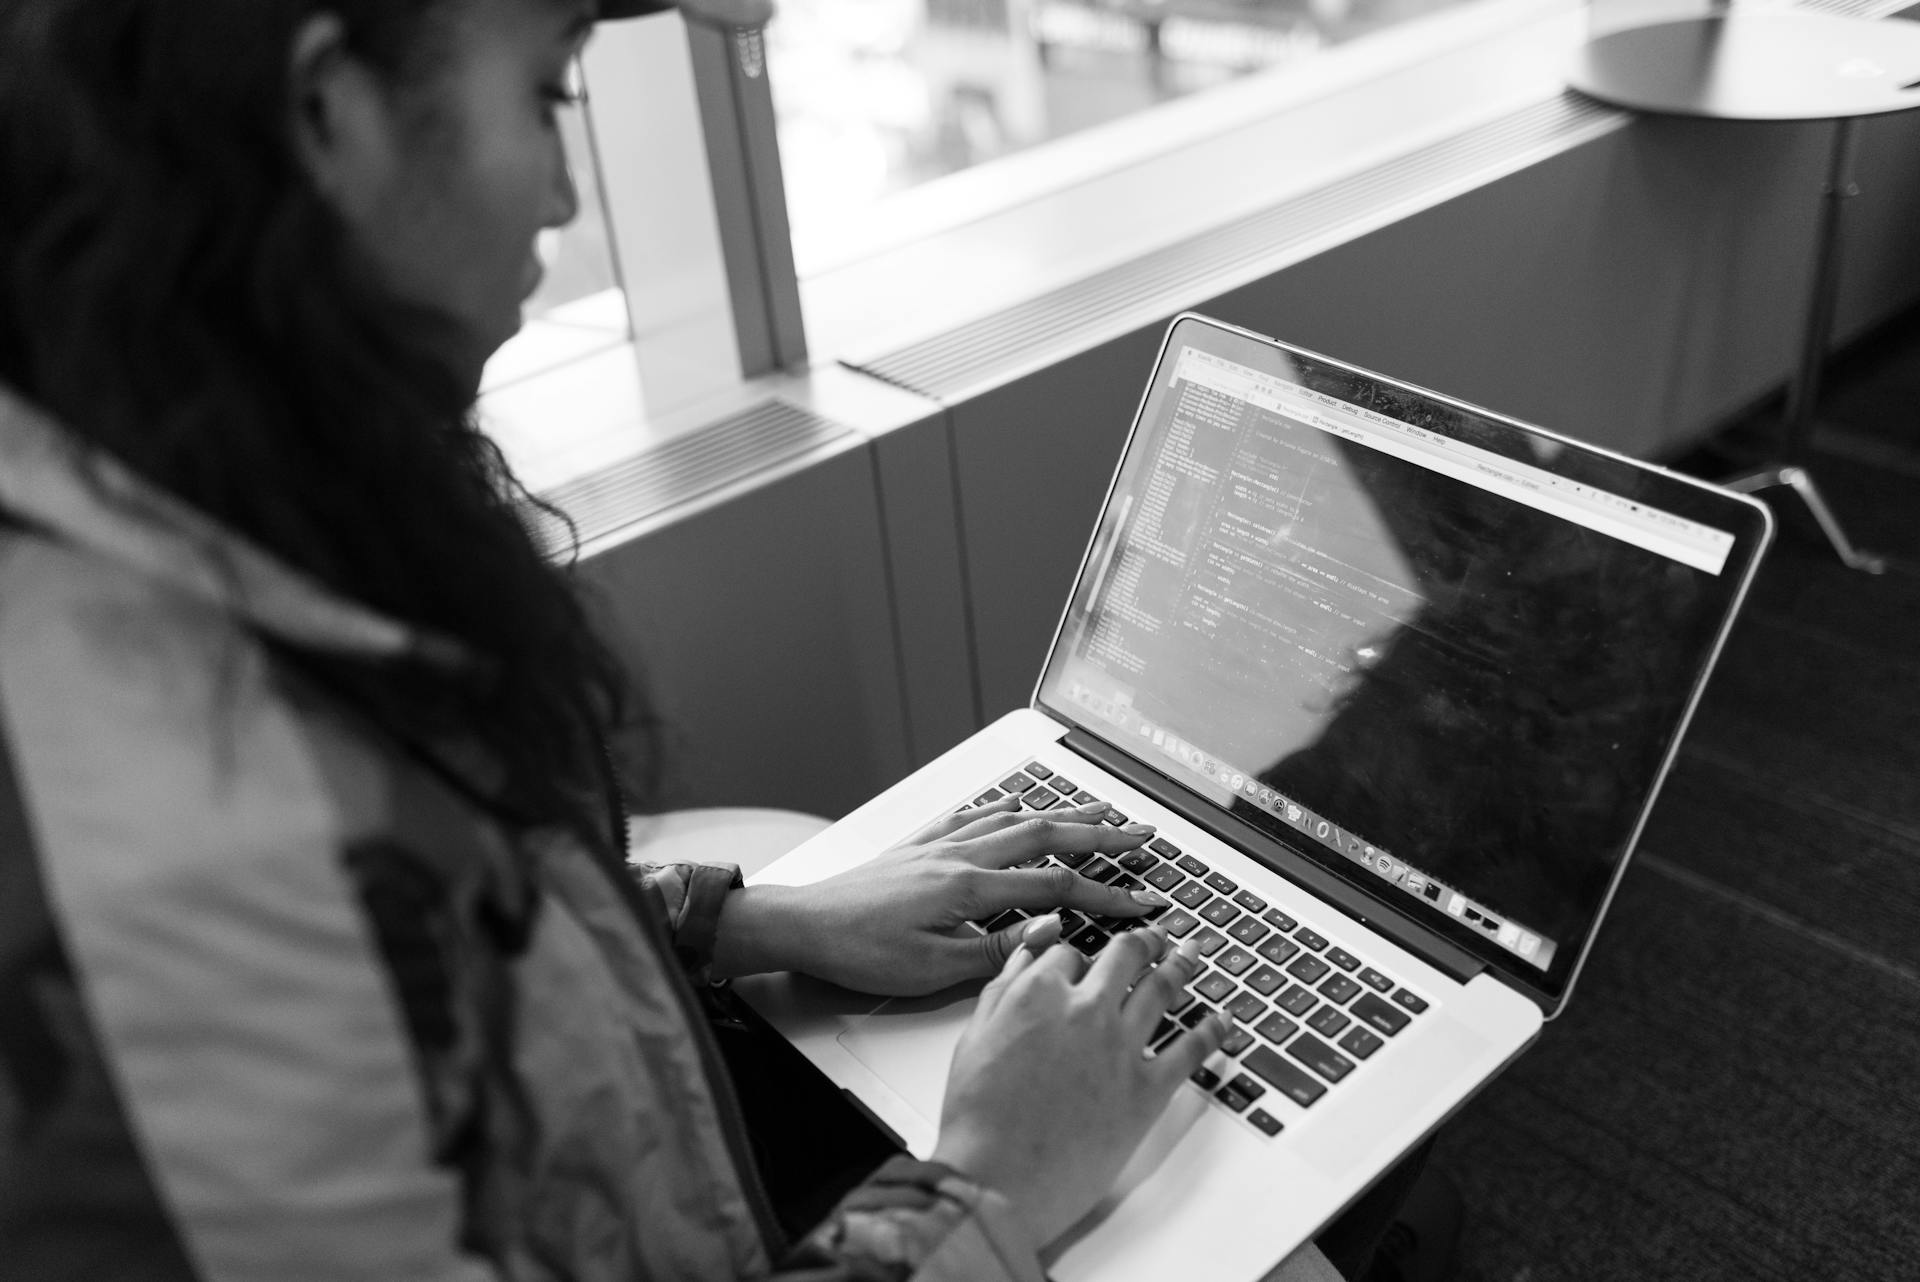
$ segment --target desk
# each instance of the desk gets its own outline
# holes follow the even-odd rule
[[[1747,492],[1785,485],[1799,495],[1839,558],[1849,567],[1879,574],[1885,562],[1853,545],[1804,465],[1832,322],[1839,278],[1842,215],[1846,201],[1858,192],[1853,175],[1859,118],[1920,108],[1920,23],[1843,17],[1792,10],[1722,9],[1707,15],[1632,27],[1599,36],[1587,44],[1569,80],[1574,89],[1610,104],[1649,112],[1724,120],[1836,122],[1817,231],[1813,279],[1802,329],[1798,366],[1789,390],[1777,458],[1724,483]]]

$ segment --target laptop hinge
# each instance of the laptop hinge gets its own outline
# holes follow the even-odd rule
[[[1084,730],[1074,727],[1063,737],[1064,744],[1219,839],[1256,857],[1260,862],[1410,952],[1458,982],[1465,983],[1486,969],[1485,964],[1467,951],[1398,913],[1322,868],[1296,849],[1240,820],[1201,804],[1172,782]]]

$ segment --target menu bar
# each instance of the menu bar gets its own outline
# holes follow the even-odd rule
[[[1295,421],[1439,473],[1709,573],[1721,574],[1735,542],[1732,534],[1363,408],[1190,347],[1183,348],[1174,377],[1207,387]]]

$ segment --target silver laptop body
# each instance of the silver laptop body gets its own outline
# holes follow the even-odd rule
[[[1125,871],[1175,896],[1169,928],[1210,938],[1219,1004],[1233,1010],[1245,1043],[1180,1092],[1103,1204],[1048,1256],[1056,1279],[1257,1279],[1308,1239],[1518,1055],[1565,1002],[1773,528],[1760,503],[1191,313],[1171,324],[1030,705],[1002,717],[766,869],[756,881],[805,884],[858,865],[947,812],[1015,791],[1034,797],[1089,794],[1160,830],[1152,863]],[[793,976],[758,976],[738,989],[776,1029],[918,1156],[933,1150],[949,1058],[976,990],[885,1002]]]

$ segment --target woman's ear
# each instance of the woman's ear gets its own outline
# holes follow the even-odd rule
[[[322,12],[309,17],[297,27],[289,48],[287,122],[296,156],[319,194],[352,224],[371,214],[386,194],[399,169],[398,120],[377,73],[350,49],[345,25],[337,15]]]

